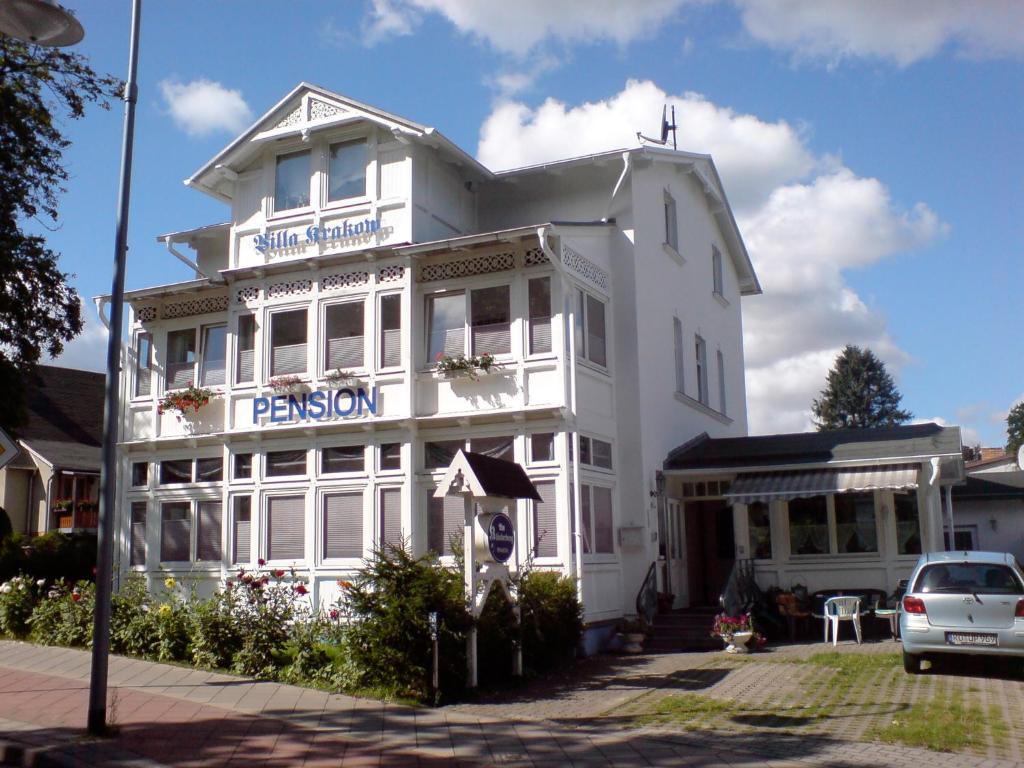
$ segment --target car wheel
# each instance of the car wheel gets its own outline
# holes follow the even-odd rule
[[[904,650],[903,655],[903,664],[905,672],[909,674],[921,674],[921,657],[918,655],[908,653]]]

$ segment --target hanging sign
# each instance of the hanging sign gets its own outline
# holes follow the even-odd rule
[[[492,515],[487,528],[488,544],[488,550],[494,560],[500,563],[506,563],[512,555],[515,544],[515,531],[511,520],[508,515],[499,512]]]

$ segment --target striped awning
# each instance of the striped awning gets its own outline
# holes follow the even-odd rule
[[[728,502],[748,504],[756,502],[782,501],[798,498],[829,494],[886,489],[901,490],[917,488],[918,465],[887,465],[878,466],[744,474],[738,475],[725,495]]]

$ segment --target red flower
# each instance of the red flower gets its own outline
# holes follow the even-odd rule
[[[274,577],[279,579],[283,577],[285,573],[284,570],[280,569],[276,569],[272,572],[274,576]]]
[[[348,580],[338,579],[337,584],[340,588],[347,589],[351,588],[352,584]]]
[[[338,610],[336,609],[331,609],[329,612],[329,616],[331,620],[336,620],[338,619],[340,614]]]
[[[267,561],[263,558],[259,558],[258,560],[258,564],[260,567],[265,566]]]
[[[295,588],[295,592],[300,595],[304,595],[308,594],[308,590],[305,585],[300,583]]]
[[[81,594],[77,592],[72,592],[71,597],[72,601],[77,602],[81,601]]]

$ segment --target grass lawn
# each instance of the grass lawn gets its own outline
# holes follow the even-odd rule
[[[864,741],[878,740],[937,750],[1006,756],[1010,730],[1000,707],[986,699],[984,692],[971,678],[933,675],[910,676],[904,672],[899,654],[823,652],[806,657],[760,654],[744,657],[725,657],[707,663],[676,685],[687,690],[676,693],[663,689],[636,700],[630,708],[635,723],[669,729],[805,734]]]

